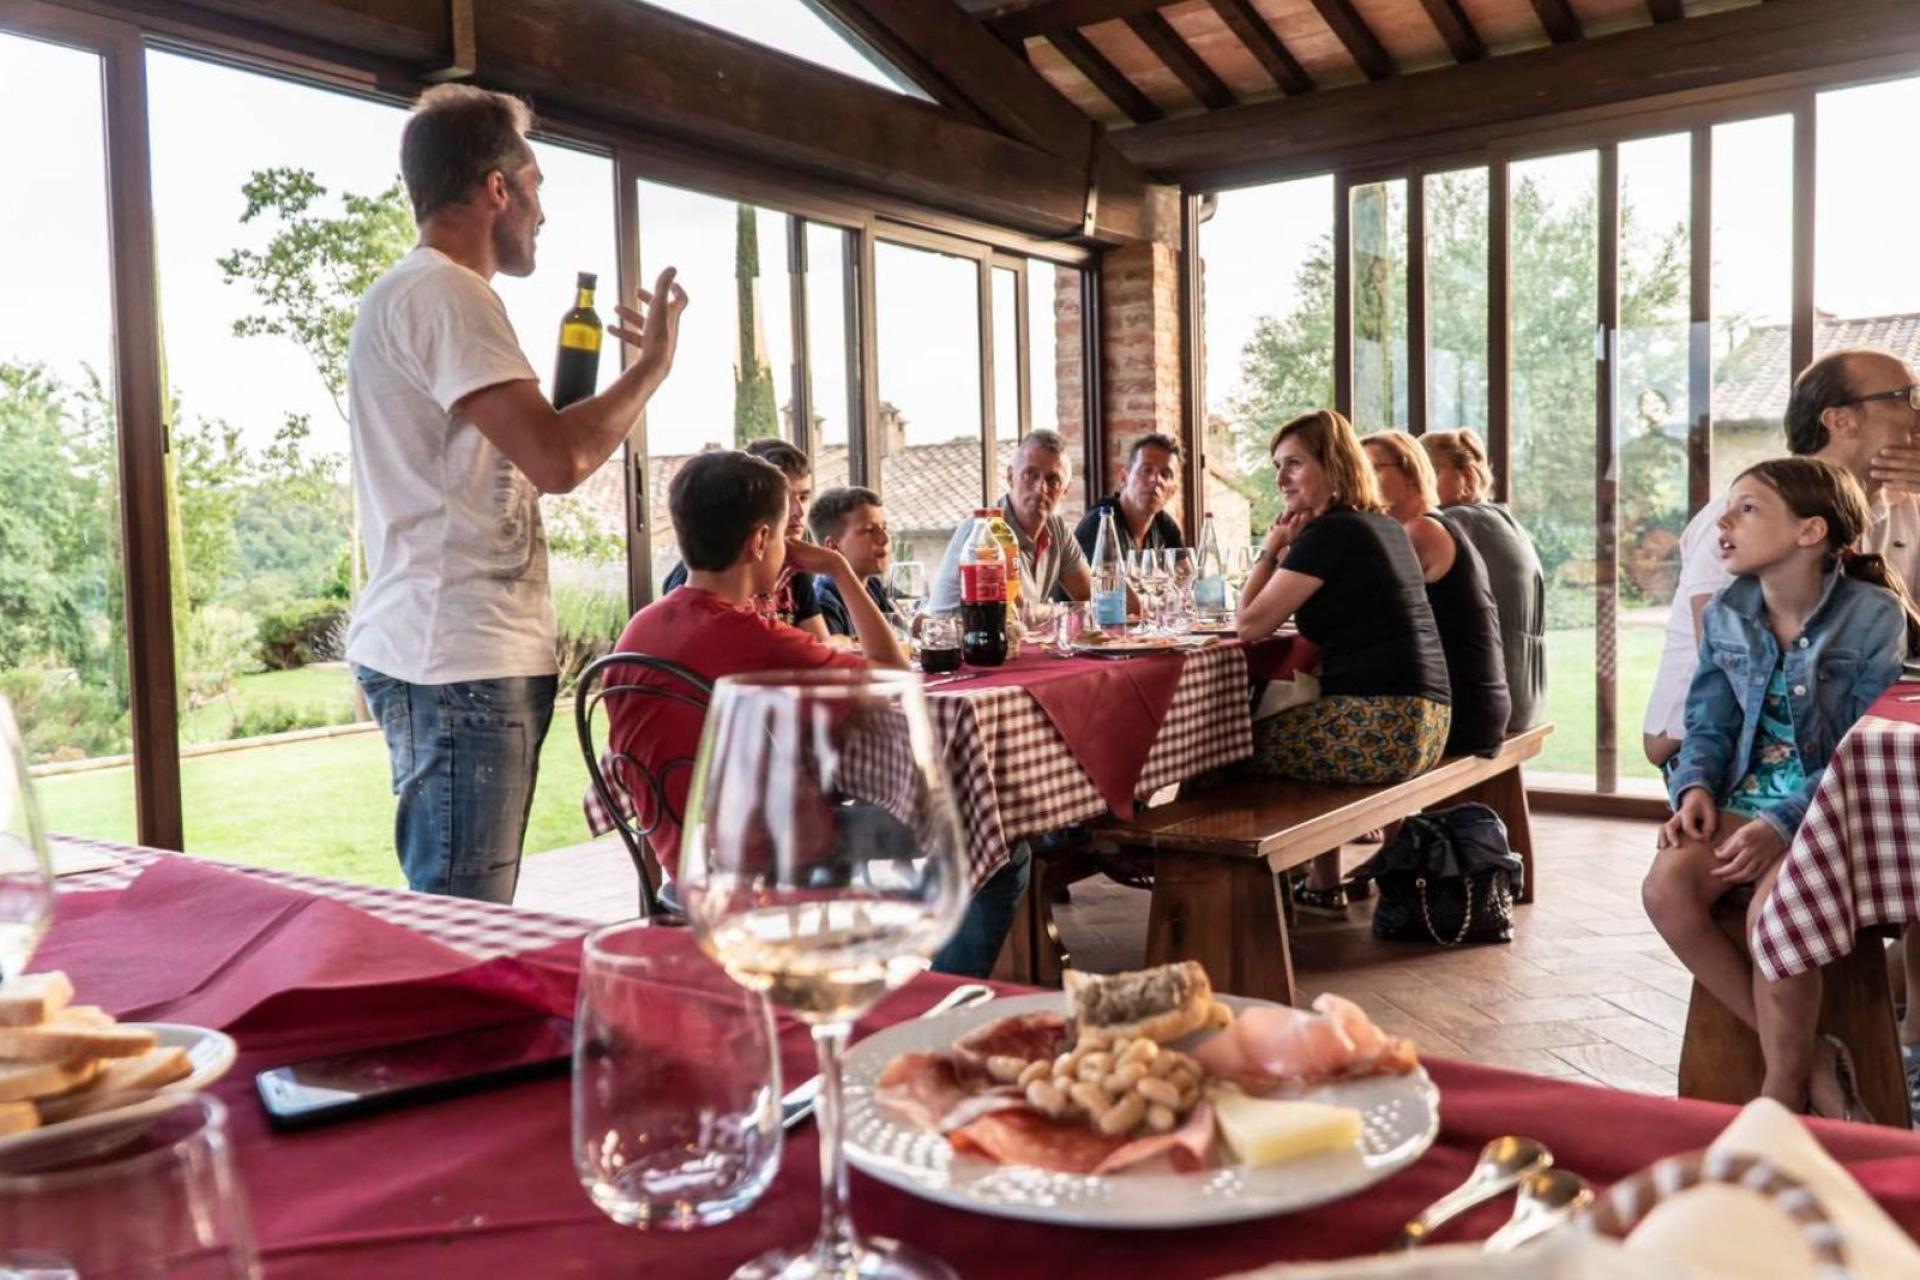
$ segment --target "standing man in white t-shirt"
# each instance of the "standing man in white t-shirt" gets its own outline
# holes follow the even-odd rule
[[[398,857],[413,890],[505,902],[512,901],[541,749],[556,695],[555,624],[538,496],[575,489],[619,447],[670,368],[684,296],[670,267],[640,299],[645,314],[621,305],[612,332],[637,350],[636,360],[602,392],[557,412],[545,398],[489,279],[531,274],[541,214],[539,167],[525,138],[533,118],[522,100],[466,86],[446,85],[425,92],[402,133],[401,168],[421,236],[418,245],[368,289],[354,326],[349,349],[348,394],[356,488],[369,577],[349,629],[347,654],[390,748]]]
[[[1795,381],[1786,413],[1787,444],[1791,454],[1818,457],[1842,467],[1858,478],[1869,497],[1874,519],[1859,549],[1884,555],[1893,573],[1920,597],[1920,504],[1913,495],[1920,490],[1920,449],[1914,446],[1920,427],[1920,396],[1912,368],[1885,351],[1861,348],[1831,352],[1808,366]],[[1727,504],[1724,495],[1707,504],[1688,524],[1681,538],[1682,574],[1668,618],[1665,644],[1642,730],[1649,761],[1661,766],[1678,750],[1684,733],[1684,701],[1698,659],[1700,615],[1714,594],[1732,581],[1718,555],[1717,523]]]

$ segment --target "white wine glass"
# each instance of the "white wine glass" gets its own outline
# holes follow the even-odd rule
[[[819,1123],[823,1196],[819,1233],[805,1251],[776,1250],[735,1271],[736,1280],[860,1277],[871,1280],[947,1277],[954,1273],[936,1258],[894,1241],[859,1237],[850,1218],[844,1155],[841,1060],[853,1019],[924,969],[959,922],[966,900],[965,846],[919,679],[903,671],[777,673],[723,678],[714,690],[689,794],[679,886],[696,942],[738,981],[811,1027],[820,1063]]]
[[[27,771],[24,748],[9,703],[0,697],[0,771],[0,985],[19,977],[51,922],[54,902],[54,878],[50,853]]]
[[[1172,632],[1183,634],[1191,629],[1194,607],[1192,588],[1198,573],[1198,562],[1192,547],[1165,548],[1161,554],[1167,583],[1166,629]]]
[[[889,595],[898,603],[902,617],[909,626],[924,606],[929,594],[928,579],[924,565],[916,561],[909,560],[894,563],[889,567],[886,584]]]

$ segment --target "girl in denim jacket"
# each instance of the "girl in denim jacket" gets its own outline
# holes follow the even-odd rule
[[[1756,464],[1734,482],[1726,512],[1718,523],[1720,556],[1737,579],[1713,598],[1703,615],[1700,659],[1685,703],[1685,738],[1667,780],[1675,815],[1659,831],[1660,850],[1642,888],[1651,921],[1697,979],[1759,1034],[1766,1059],[1765,1094],[1791,1107],[1836,1116],[1856,1110],[1847,1051],[1834,1037],[1817,1043],[1814,1031],[1821,996],[1819,971],[1774,983],[1759,980],[1747,954],[1710,917],[1714,903],[1740,885],[1754,885],[1749,932],[1837,741],[1899,674],[1902,660],[1920,637],[1920,625],[1902,587],[1878,558],[1852,551],[1871,518],[1864,493],[1849,473],[1809,456]]]

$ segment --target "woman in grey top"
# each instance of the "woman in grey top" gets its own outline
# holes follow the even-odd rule
[[[1490,501],[1494,480],[1483,443],[1471,429],[1428,433],[1420,438],[1432,462],[1443,512],[1474,546],[1484,561],[1499,615],[1511,709],[1507,731],[1509,735],[1531,727],[1541,718],[1546,691],[1544,640],[1545,604],[1543,571],[1531,539],[1507,506]]]

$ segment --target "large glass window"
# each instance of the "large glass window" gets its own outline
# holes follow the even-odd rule
[[[817,466],[823,473],[829,468],[828,455],[838,448],[838,474],[844,478],[851,423],[859,408],[859,374],[857,363],[849,364],[850,356],[857,357],[857,343],[849,340],[858,303],[849,296],[857,250],[857,234],[840,228],[811,222],[805,225],[807,341],[811,367],[810,381]]]
[[[1558,726],[1543,752],[1540,773],[1568,775],[1552,780],[1590,788],[1595,765],[1596,682],[1595,609],[1596,533],[1595,438],[1598,227],[1596,153],[1591,151],[1513,164],[1511,169],[1512,387],[1513,509],[1536,543],[1547,581],[1548,720]]]
[[[673,12],[762,45],[770,49],[852,77],[872,85],[928,100],[928,95],[856,37],[807,0],[643,0],[647,4]]]
[[[1403,179],[1352,188],[1350,194],[1352,285],[1353,422],[1360,433],[1409,426],[1408,394],[1407,237],[1407,184]]]
[[[106,201],[100,59],[91,53],[0,33],[0,117],[33,124],[8,131],[11,199],[0,201],[0,480],[0,692],[13,705],[47,824],[54,832],[131,840],[135,826],[118,490],[112,299]]]
[[[1621,776],[1655,782],[1659,777],[1642,752],[1639,728],[1658,665],[1667,610],[1680,575],[1679,536],[1688,519],[1689,323],[1690,311],[1691,139],[1682,134],[1622,144],[1619,149],[1620,198],[1619,309],[1615,380],[1618,529],[1618,630],[1614,656],[1617,685],[1617,757]]]
[[[1028,352],[1031,427],[1056,429],[1069,441],[1075,479],[1055,508],[1070,523],[1076,524],[1086,508],[1088,491],[1098,488],[1099,477],[1079,477],[1086,433],[1083,340],[1081,325],[1085,280],[1083,271],[1038,259],[1026,261],[1027,303],[1023,336]],[[997,469],[1003,474],[1012,454],[1005,444],[1003,438]],[[996,346],[1005,340],[996,327]]]
[[[396,884],[387,749],[361,704],[341,647],[363,570],[356,550],[345,409],[345,342],[365,288],[412,247],[417,232],[397,172],[400,109],[187,57],[155,52],[148,57],[156,236],[164,341],[172,394],[175,589],[185,841],[189,851]],[[597,272],[601,315],[611,319],[616,290],[610,160],[536,141],[546,216],[534,275],[492,282],[542,383],[550,379],[558,322],[573,301],[576,272]],[[624,510],[618,456],[571,496],[543,501],[563,670],[569,675],[612,642],[626,618]],[[587,838],[577,804],[585,781],[577,750],[558,732],[548,736],[526,847],[530,852]],[[602,351],[602,386],[618,365],[612,342]]]
[[[1488,390],[1488,170],[1480,168],[1430,175],[1424,178],[1427,302],[1429,336],[1427,430],[1473,429],[1485,440]]]
[[[1333,405],[1333,179],[1320,177],[1220,193],[1200,231],[1203,308],[1203,356],[1208,463],[1205,499],[1216,520],[1223,545],[1246,544],[1273,519],[1279,506],[1266,446],[1276,428],[1297,414]]]
[[[1790,388],[1793,231],[1793,117],[1784,115],[1722,125],[1713,129],[1713,221],[1712,348],[1713,356],[1712,493],[1721,494],[1739,472],[1755,462],[1783,452],[1783,418]]]
[[[875,249],[879,422],[875,424],[882,469],[881,486],[896,544],[895,558],[936,562],[952,533],[981,501],[983,482],[979,264],[976,259],[883,241]],[[994,492],[998,494],[1002,479],[994,477]]]
[[[1912,363],[1920,356],[1920,264],[1911,250],[1914,231],[1913,209],[1920,198],[1920,184],[1902,162],[1889,163],[1884,143],[1890,122],[1914,120],[1920,112],[1920,77],[1824,93],[1817,100],[1817,186],[1815,311],[1817,352],[1864,346],[1884,348]]]

